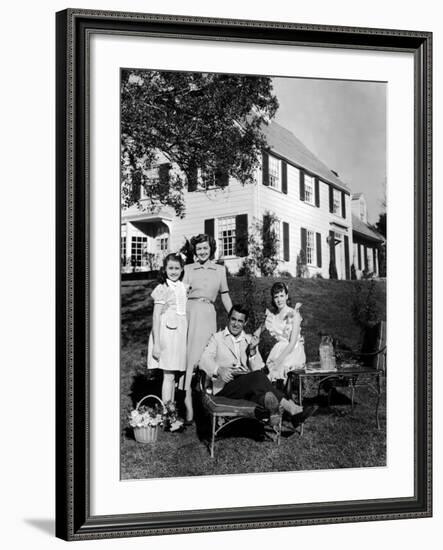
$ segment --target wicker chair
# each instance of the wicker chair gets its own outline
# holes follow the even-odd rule
[[[386,373],[386,325],[385,321],[381,321],[372,327],[366,328],[363,337],[362,345],[360,349],[343,349],[336,347],[335,352],[337,359],[345,361],[354,360],[367,367]]]
[[[277,445],[280,444],[282,424],[282,417],[281,413],[278,425],[271,428],[269,424],[269,418],[266,414],[266,411],[254,402],[241,399],[233,399],[221,396],[213,395],[212,390],[212,381],[202,369],[197,369],[197,384],[196,389],[200,392],[202,405],[205,411],[209,416],[211,420],[211,433],[209,445],[210,455],[212,459],[214,457],[215,443],[216,438],[220,433],[224,429],[235,422],[244,419],[252,419],[264,423],[265,427],[269,427],[272,431]],[[257,409],[259,413],[263,413],[263,418],[257,418]]]

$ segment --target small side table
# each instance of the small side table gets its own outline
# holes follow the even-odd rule
[[[375,418],[377,429],[380,429],[379,414],[379,410],[380,398],[382,394],[382,381],[383,371],[363,366],[355,365],[343,367],[339,366],[336,371],[321,371],[317,369],[309,370],[311,363],[307,363],[306,368],[301,370],[296,370],[288,372],[288,377],[286,390],[289,396],[294,395],[294,389],[298,389],[298,402],[302,407],[304,392],[304,382],[308,379],[312,379],[316,381],[318,395],[322,386],[328,381],[333,382],[332,387],[349,387],[351,390],[351,412],[354,408],[354,401],[355,389],[361,387],[366,387],[373,391],[376,395]],[[328,405],[330,401],[330,390],[328,393]],[[303,422],[301,425],[301,436],[303,433]],[[319,363],[315,363],[311,365],[316,365]]]

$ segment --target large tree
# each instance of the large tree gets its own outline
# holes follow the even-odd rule
[[[162,205],[172,206],[178,215],[184,216],[183,190],[186,184],[189,189],[195,189],[198,177],[200,183],[207,187],[215,182],[219,185],[226,185],[228,176],[232,176],[244,184],[252,183],[254,170],[258,166],[261,150],[266,147],[266,141],[261,128],[276,114],[278,102],[272,91],[271,78],[252,76],[135,70],[122,70],[121,91],[121,143],[122,165],[122,195],[125,206],[138,202],[140,187],[144,186],[147,190],[146,208],[155,208]],[[158,164],[160,156],[180,171],[171,171],[165,163],[158,178],[149,178],[149,170]]]

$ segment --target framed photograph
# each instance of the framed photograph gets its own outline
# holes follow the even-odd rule
[[[344,27],[69,9],[57,14],[57,349],[56,535],[68,540],[426,517],[432,515],[431,412],[431,74],[432,34],[426,32]]]

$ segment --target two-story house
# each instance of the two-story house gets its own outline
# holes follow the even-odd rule
[[[357,279],[361,278],[365,272],[377,277],[380,276],[380,249],[385,245],[385,241],[384,237],[368,224],[367,209],[366,199],[362,193],[352,194],[351,200],[353,241],[353,264]]]
[[[275,227],[279,240],[279,262],[278,271],[287,271],[296,276],[297,268],[297,257],[304,259],[308,273],[312,276],[319,274],[325,278],[330,276],[331,261],[339,279],[350,278],[351,254],[353,245],[352,234],[350,191],[334,171],[330,170],[289,131],[273,121],[264,129],[269,147],[262,155],[261,165],[256,171],[254,183],[243,185],[232,178],[220,176],[211,188],[204,188],[198,184],[185,190],[185,216],[179,219],[170,208],[160,209],[154,213],[143,212],[144,196],[140,196],[142,207],[133,206],[122,212],[121,253],[125,263],[147,270],[157,267],[159,258],[167,252],[179,250],[185,239],[200,233],[212,234],[217,242],[217,257],[223,259],[229,271],[234,274],[241,266],[248,251],[248,233],[267,212],[272,212],[278,220]],[[160,160],[158,170],[153,171],[153,178],[159,177],[176,168]]]

